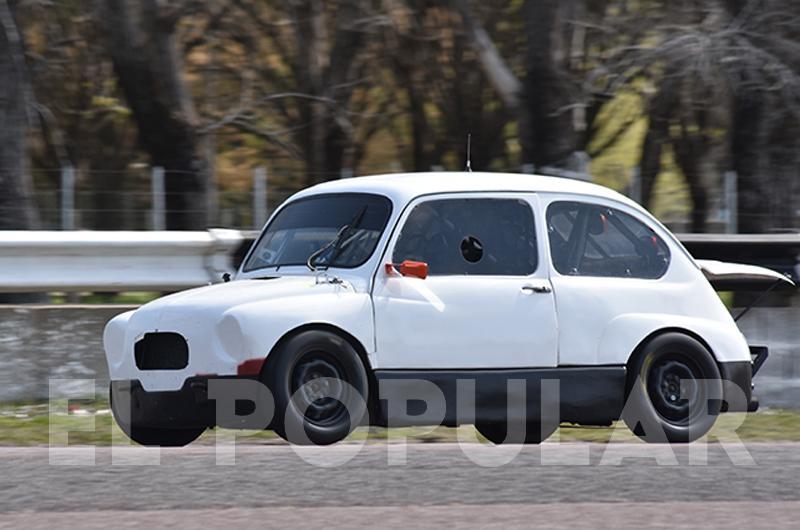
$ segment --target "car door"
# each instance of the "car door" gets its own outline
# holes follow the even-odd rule
[[[677,313],[694,304],[692,291],[696,286],[692,275],[683,277],[670,266],[670,250],[663,238],[631,209],[622,205],[599,199],[570,196],[540,196],[547,226],[552,262],[551,278],[559,311],[559,361],[561,365],[592,365],[613,360],[623,364],[632,351],[601,351],[607,331],[615,320],[625,315]]]
[[[542,258],[546,234],[538,218],[538,198],[533,194],[491,194],[456,194],[429,196],[415,200],[404,212],[385,252],[384,262],[395,263],[410,260],[428,263],[428,276],[424,279],[400,275],[394,267],[381,267],[377,272],[373,290],[376,332],[377,369],[442,369],[549,367],[557,365],[557,333],[555,308],[547,260]]]

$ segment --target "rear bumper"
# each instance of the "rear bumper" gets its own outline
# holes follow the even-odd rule
[[[750,362],[746,361],[736,362],[720,363],[720,369],[721,377],[724,382],[722,412],[746,412],[750,411],[752,398],[752,366]]]
[[[720,368],[722,379],[727,382],[724,389],[724,395],[723,412],[755,412],[759,406],[758,398],[752,394],[754,387],[752,380],[768,357],[768,348],[763,346],[750,346],[752,361],[748,361],[721,363]],[[731,383],[741,390],[742,394],[731,387]]]

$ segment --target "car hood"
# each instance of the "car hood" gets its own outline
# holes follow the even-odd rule
[[[179,318],[191,318],[202,314],[213,319],[221,318],[226,311],[241,305],[257,302],[302,296],[310,296],[333,292],[353,292],[353,287],[346,281],[336,284],[318,280],[312,276],[284,276],[259,279],[239,280],[192,289],[163,297],[144,305],[135,312],[133,320],[146,321],[149,328],[157,327],[161,323]]]

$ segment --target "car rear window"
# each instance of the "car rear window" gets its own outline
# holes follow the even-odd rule
[[[661,238],[648,226],[631,215],[616,209],[594,204],[569,201],[558,201],[550,204],[547,211],[547,224],[553,265],[558,272],[564,275],[658,279],[667,272],[670,260],[669,249]]]

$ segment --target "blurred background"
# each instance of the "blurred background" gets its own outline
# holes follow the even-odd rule
[[[623,192],[645,205],[677,232],[790,232],[798,226],[798,170],[800,158],[800,1],[744,0],[687,1],[511,0],[494,2],[401,0],[0,0],[0,229],[195,230],[213,226],[259,228],[268,213],[292,192],[323,180],[374,173],[464,168],[467,134],[472,134],[472,166],[477,170],[533,172],[589,179]]]

